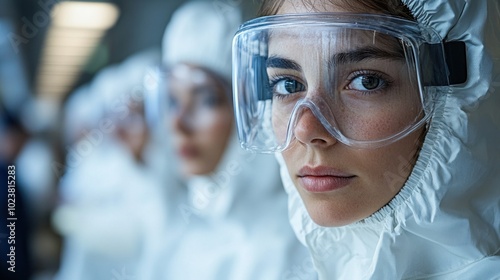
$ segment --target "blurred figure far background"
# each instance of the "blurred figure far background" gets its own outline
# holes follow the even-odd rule
[[[158,221],[164,219],[160,213],[162,192],[169,180],[176,180],[174,176],[169,176],[169,164],[165,130],[155,126],[144,110],[144,92],[138,90],[144,82],[144,73],[149,66],[160,63],[160,49],[163,33],[172,13],[186,1],[149,0],[145,1],[123,0],[106,1],[20,0],[0,0],[0,156],[2,185],[1,220],[6,221],[7,197],[7,168],[15,165],[16,175],[16,226],[15,273],[9,272],[8,255],[10,230],[4,226],[0,227],[0,279],[97,279],[94,273],[105,275],[105,279],[138,279],[135,266],[141,246],[140,237],[144,230],[153,230]],[[257,7],[253,1],[209,0],[214,8],[223,13],[229,8],[243,11],[243,20],[253,16]]]
[[[157,63],[158,56],[156,51],[146,51],[135,55],[118,65],[108,67],[98,73],[91,84],[78,89],[69,99],[64,114],[66,122],[63,127],[65,143],[70,148],[66,158],[66,171],[59,181],[59,201],[51,217],[56,230],[63,238],[61,262],[55,279],[107,279],[114,274],[121,274],[122,270],[132,275],[138,275],[135,267],[142,257],[142,244],[149,231],[153,230],[156,224],[165,223],[164,192],[172,188],[174,177],[170,173],[173,163],[170,157],[165,153],[162,131],[149,126],[145,118],[143,79],[147,69]]]

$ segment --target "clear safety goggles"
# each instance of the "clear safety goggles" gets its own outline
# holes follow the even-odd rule
[[[221,84],[216,82],[216,77],[201,69],[183,64],[179,64],[175,66],[167,69],[160,67],[156,67],[149,70],[145,78],[145,83],[147,91],[146,108],[146,116],[151,123],[157,123],[168,124],[174,121],[180,122],[185,129],[192,130],[199,130],[208,129],[212,127],[214,123],[218,122],[218,114],[217,110],[221,104],[226,103],[230,99],[229,88],[222,87]]]
[[[233,90],[236,116],[240,141],[244,148],[260,152],[272,152],[285,150],[295,140],[295,131],[305,114],[312,114],[330,135],[346,145],[357,148],[376,148],[395,142],[427,123],[432,115],[434,102],[439,87],[465,81],[465,50],[462,42],[444,43],[436,32],[418,25],[414,22],[389,16],[328,13],[281,15],[257,18],[242,25],[233,40]],[[455,60],[446,61],[446,51],[454,52]]]

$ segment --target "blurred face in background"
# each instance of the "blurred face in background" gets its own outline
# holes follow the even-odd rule
[[[118,137],[125,145],[130,151],[133,155],[136,160],[141,161],[143,151],[149,139],[149,132],[147,124],[145,119],[144,112],[144,107],[143,103],[139,102],[130,102],[127,105],[128,109],[128,113],[124,117],[117,120],[117,130],[116,132]]]
[[[201,68],[185,64],[179,64],[171,68],[167,75],[167,91],[168,109],[167,118],[171,132],[175,150],[180,159],[181,171],[186,175],[205,175],[213,172],[224,154],[233,126],[233,112],[229,86],[220,78],[214,74]]]

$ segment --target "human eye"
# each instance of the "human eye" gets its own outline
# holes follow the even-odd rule
[[[392,83],[387,76],[381,73],[370,71],[357,71],[351,75],[348,79],[348,84],[345,88],[349,90],[353,90],[367,94],[371,93],[375,93],[384,89],[388,87]]]
[[[179,102],[177,98],[169,94],[167,98],[167,107],[169,111],[173,111],[179,108]]]
[[[270,80],[270,87],[273,93],[273,96],[279,98],[283,98],[286,96],[291,94],[305,91],[306,89],[305,85],[297,80],[297,79],[289,77],[275,77]]]
[[[205,88],[200,88],[195,91],[195,103],[199,106],[210,109],[216,108],[224,104],[224,97],[220,95],[222,94],[216,90],[218,89],[216,89],[207,87]]]
[[[214,94],[210,94],[203,97],[202,102],[203,105],[209,108],[213,108],[217,107],[223,103],[223,100]]]

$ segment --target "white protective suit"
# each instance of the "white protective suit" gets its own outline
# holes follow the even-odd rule
[[[500,279],[500,150],[498,146],[500,139],[500,0],[403,0],[420,24],[435,28],[446,41],[464,41],[467,47],[468,81],[464,84],[446,89],[440,97],[416,165],[403,188],[390,203],[366,219],[351,225],[335,228],[327,228],[316,225],[310,218],[291,180],[280,155],[282,177],[289,196],[289,207],[291,224],[301,242],[309,247],[316,270],[321,280],[344,279]]]
[[[234,135],[220,163],[212,176],[197,176],[188,180],[186,187],[173,196],[169,197],[168,223],[163,234],[159,233],[149,239],[149,259],[144,259],[145,265],[139,275],[143,279],[196,280],[216,280],[295,279],[290,277],[297,274],[298,269],[311,263],[309,254],[304,246],[298,242],[287,220],[287,195],[282,189],[278,165],[271,155],[249,154],[241,149]],[[316,279],[315,272],[311,269],[299,273],[306,279]]]

